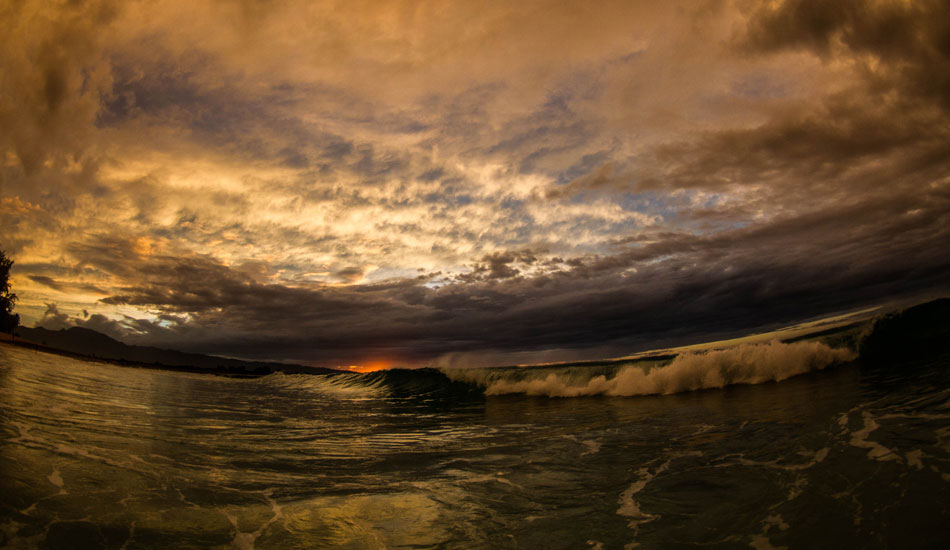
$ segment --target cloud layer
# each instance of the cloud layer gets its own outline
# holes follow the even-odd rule
[[[482,3],[420,2],[10,2],[0,12],[0,246],[16,260],[14,284],[24,322],[89,326],[129,341],[205,352],[336,365],[373,361],[474,364],[520,362],[622,354],[650,345],[724,335],[897,298],[946,292],[950,279],[946,247],[950,237],[950,13],[945,2],[822,2],[787,0],[779,3],[715,2]]]

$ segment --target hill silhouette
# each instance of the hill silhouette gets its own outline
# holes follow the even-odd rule
[[[904,362],[921,358],[938,356],[950,352],[950,298],[942,298],[891,313],[878,317],[870,328],[869,333],[861,340],[860,351],[862,361],[870,365],[880,365]]]
[[[39,327],[35,328],[19,327],[16,332],[19,337],[49,349],[94,359],[146,367],[230,374],[262,375],[274,372],[282,372],[290,374],[326,374],[340,371],[333,369],[281,363],[248,361],[178,351],[146,346],[129,345],[91,329],[80,327],[74,327],[55,331]]]

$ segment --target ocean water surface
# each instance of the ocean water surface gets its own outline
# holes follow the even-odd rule
[[[402,370],[324,376],[275,374],[253,379],[119,367],[6,346],[0,349],[0,544],[7,548],[235,548],[239,549],[380,548],[947,548],[950,529],[950,356],[937,354],[871,368],[850,351],[804,341],[798,344],[771,343],[653,363],[464,371]]]

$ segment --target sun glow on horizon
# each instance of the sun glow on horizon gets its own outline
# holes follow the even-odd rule
[[[385,360],[375,360],[359,365],[337,366],[338,369],[351,372],[364,373],[372,372],[394,368],[394,366],[392,362]]]

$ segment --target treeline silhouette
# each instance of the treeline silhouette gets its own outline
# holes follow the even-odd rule
[[[19,315],[13,313],[13,309],[17,300],[17,295],[10,290],[10,271],[15,262],[7,257],[3,250],[0,250],[0,332],[8,333],[13,335],[19,324]]]

